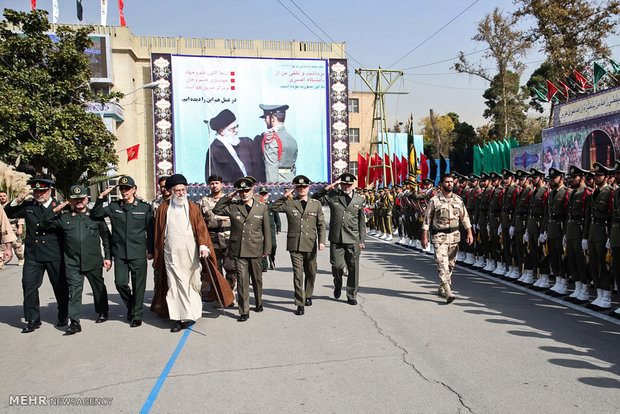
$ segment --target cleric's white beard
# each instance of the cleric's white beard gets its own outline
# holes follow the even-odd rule
[[[240,140],[237,134],[232,132],[233,131],[228,131],[224,130],[220,136],[222,138],[220,138],[223,142],[231,144],[233,146],[237,146],[240,142]]]
[[[183,206],[187,204],[187,195],[179,196],[173,195],[172,200],[173,203],[177,206]]]

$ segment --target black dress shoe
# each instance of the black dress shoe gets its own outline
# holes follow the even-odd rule
[[[341,293],[341,287],[336,287],[334,290],[334,298],[338,299],[339,297],[340,299]]]
[[[56,326],[59,327],[64,327],[69,325],[69,321],[68,318],[66,318],[62,320],[59,319],[57,322]],[[39,322],[40,324],[40,321]]]
[[[70,325],[65,332],[65,335],[72,335],[76,333],[81,332],[81,326],[79,323],[75,322],[72,321]]]
[[[304,313],[304,306],[298,306],[296,312],[295,310],[295,315],[304,315],[305,311]]]
[[[249,314],[241,314],[237,319],[238,322],[244,322],[248,320],[249,318]]]
[[[22,333],[28,333],[32,332],[36,329],[37,329],[41,326],[41,322],[40,319],[39,319],[32,321],[28,321],[26,326],[22,329]]]
[[[357,301],[354,299],[348,299],[347,302],[348,304],[353,305],[357,305]]]
[[[107,321],[108,319],[108,314],[106,313],[100,313],[99,316],[95,322],[96,323],[102,323]]]
[[[263,310],[263,306],[262,304],[260,305],[255,308],[255,312],[262,312]]]
[[[171,332],[175,333],[181,331],[183,328],[183,323],[180,321],[175,321],[175,322],[174,326],[170,329],[170,333]]]
[[[311,306],[312,304],[312,298],[306,298],[305,302],[305,306]]]
[[[142,325],[142,321],[141,320],[133,319],[130,325],[131,328],[137,327],[140,327]]]

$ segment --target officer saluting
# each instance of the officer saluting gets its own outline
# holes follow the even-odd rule
[[[266,123],[267,131],[254,139],[258,139],[265,166],[266,182],[291,182],[296,173],[296,162],[298,150],[297,142],[285,128],[284,124],[286,116],[286,111],[290,107],[287,105],[268,105],[260,104],[259,107],[265,113],[259,117],[264,118]]]
[[[308,198],[308,193],[310,181],[306,176],[300,175],[293,179],[294,189],[290,189],[285,192],[284,196],[274,202],[271,207],[272,212],[286,212],[288,225],[287,250],[290,254],[293,267],[295,303],[297,307],[296,315],[304,315],[304,306],[311,306],[316,272],[317,238],[318,240],[318,249],[322,251],[325,247],[325,223],[321,203],[316,200]],[[297,197],[291,198],[293,191],[297,192]]]
[[[58,201],[50,195],[55,182],[53,180],[37,178],[27,182],[33,189],[34,200],[23,201],[28,194],[23,194],[4,208],[9,218],[24,218],[26,223],[25,262],[23,270],[22,282],[24,298],[24,315],[27,325],[22,329],[22,333],[29,333],[41,326],[38,290],[42,283],[44,273],[46,270],[52,286],[58,306],[58,327],[68,326],[68,291],[59,231],[46,231],[39,229],[40,221],[47,208],[54,208],[58,205]]]
[[[80,185],[73,185],[70,190],[70,201],[66,201],[52,209],[48,209],[42,217],[40,225],[40,229],[60,229],[63,234],[63,241],[66,276],[69,289],[69,316],[71,323],[66,332],[67,336],[81,331],[80,318],[82,303],[82,296],[84,277],[88,279],[93,292],[95,310],[99,316],[95,323],[101,323],[106,321],[108,317],[108,297],[102,274],[102,265],[108,271],[111,267],[111,257],[109,245],[109,231],[103,219],[93,219],[87,209],[88,198],[86,188]],[[58,214],[69,202],[72,209]],[[103,244],[105,259],[102,261],[100,239]]]
[[[364,199],[353,191],[356,178],[353,174],[343,173],[337,181],[315,192],[313,197],[327,204],[330,209],[330,229],[329,233],[330,249],[330,260],[335,287],[333,296],[337,299],[341,296],[342,279],[346,265],[348,271],[347,282],[347,302],[351,305],[357,305],[356,299],[359,283],[359,259],[360,251],[364,248],[365,232]],[[340,190],[333,189],[337,184],[341,186]]]
[[[103,206],[104,198],[117,187],[111,187],[103,191],[99,196],[91,212],[92,217],[97,218],[109,217],[112,225],[112,254],[114,261],[115,284],[120,296],[128,310],[127,319],[132,321],[130,327],[139,327],[142,323],[144,294],[146,286],[147,260],[153,259],[154,226],[152,210],[149,204],[135,198],[136,188],[134,180],[128,176],[122,176],[119,181],[119,188],[123,200],[111,202],[107,207]],[[133,292],[129,285],[130,272]]]

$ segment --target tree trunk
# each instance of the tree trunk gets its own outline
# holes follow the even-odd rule
[[[430,119],[436,144],[436,149],[437,151],[436,158],[438,158],[442,151],[441,144],[441,137],[440,137],[434,117],[433,109],[430,109]]]

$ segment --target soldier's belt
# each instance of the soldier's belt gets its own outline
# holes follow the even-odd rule
[[[583,216],[569,216],[568,222],[582,223],[584,221],[585,217]]]
[[[519,212],[515,213],[517,217],[523,218],[527,218],[527,213],[517,213]]]
[[[221,228],[214,229],[210,228],[208,230],[209,232],[216,233],[230,231],[231,229],[231,227],[223,227]]]
[[[609,219],[601,218],[592,217],[591,220],[592,223],[599,224],[607,224],[608,220]]]
[[[290,168],[278,168],[278,172],[281,173],[291,173],[292,171],[292,169]]]
[[[433,228],[433,232],[439,233],[443,233],[447,234],[455,232],[459,230],[459,227],[451,227],[453,228],[441,229]]]
[[[530,214],[530,217],[533,218],[539,219],[543,218],[543,215],[545,214]]]

